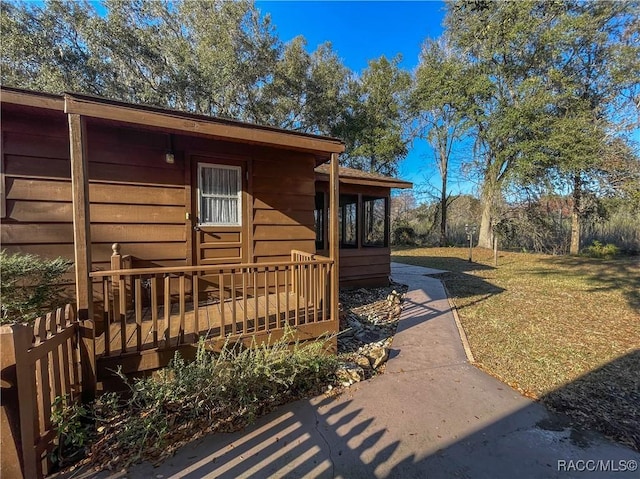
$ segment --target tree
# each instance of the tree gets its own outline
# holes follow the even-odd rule
[[[428,40],[423,47],[420,57],[420,62],[415,75],[415,82],[410,101],[410,113],[417,118],[415,135],[428,141],[432,147],[441,181],[440,194],[440,246],[447,246],[447,211],[450,195],[448,191],[449,165],[454,145],[465,132],[466,124],[463,113],[466,99],[464,92],[466,85],[463,62],[457,57],[444,38],[439,41]]]
[[[282,56],[275,65],[272,81],[264,86],[261,93],[260,103],[262,109],[258,116],[260,122],[279,126],[284,128],[329,135],[341,120],[351,72],[342,64],[329,43],[322,44],[311,54],[307,52],[305,38],[300,36],[295,38],[285,46]]]
[[[489,248],[493,242],[493,226],[496,221],[496,211],[500,202],[503,188],[512,179],[517,166],[537,163],[544,154],[544,139],[549,130],[547,109],[550,95],[541,77],[537,75],[538,69],[544,66],[553,44],[553,31],[559,6],[554,3],[533,1],[509,2],[469,1],[450,3],[445,21],[452,45],[460,51],[469,66],[466,71],[468,82],[466,89],[467,100],[464,114],[475,135],[475,167],[482,179],[481,195],[482,211],[478,245]]]
[[[637,2],[566,2],[558,27],[561,33],[558,37],[556,53],[551,60],[551,71],[558,72],[548,77],[547,82],[556,97],[553,110],[555,119],[551,142],[553,161],[546,167],[569,186],[573,199],[570,254],[576,254],[580,251],[582,225],[587,209],[588,200],[605,190],[618,188],[621,169],[635,170],[628,152],[629,139],[625,136],[640,126],[637,115],[639,108],[634,104],[640,93],[640,32],[638,27],[640,6]]]
[[[477,166],[483,178],[482,192],[483,212],[478,245],[489,247],[491,243],[491,227],[501,192],[510,181],[525,185],[537,181],[552,184],[554,179],[561,179],[572,192],[574,199],[574,220],[572,252],[579,250],[581,208],[587,187],[598,174],[606,170],[601,160],[613,139],[633,125],[629,120],[637,117],[637,109],[629,116],[624,109],[638,93],[638,2],[496,2],[475,1],[450,4],[446,20],[453,44],[463,52],[476,73],[476,80],[468,90],[471,101],[466,114],[473,125],[476,138]]]
[[[345,141],[348,149],[343,157],[346,166],[387,175],[396,175],[398,162],[408,154],[408,136],[405,130],[405,116],[404,109],[411,82],[410,74],[398,67],[401,60],[399,56],[390,61],[383,56],[376,60],[371,60],[359,79],[350,82],[349,101],[342,120],[331,132]]]
[[[6,2],[0,3],[0,31],[2,39],[0,43],[0,55],[1,61],[0,78],[3,85],[12,85],[58,93],[65,90],[80,91],[99,95],[104,87],[100,79],[102,63],[93,57],[88,33],[92,30],[94,11],[86,1],[80,2],[54,0],[49,2],[44,7],[34,3],[16,5]]]
[[[305,38],[299,37],[284,45],[277,37],[268,16],[262,16],[251,0],[232,2],[217,0],[165,0],[150,2],[142,0],[102,0],[100,16],[88,1],[49,0],[42,4],[22,4],[2,2],[0,24],[2,31],[0,78],[3,84],[56,93],[68,90],[93,94],[118,100],[152,105],[315,133],[342,137],[347,144],[346,162],[352,166],[388,174],[396,172],[398,161],[407,154],[407,139],[403,129],[403,99],[410,82],[410,75],[399,68],[399,58],[389,61],[384,57],[371,63],[358,79],[344,66],[328,42],[308,53]]]

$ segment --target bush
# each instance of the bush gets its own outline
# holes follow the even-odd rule
[[[91,429],[89,417],[89,412],[85,406],[75,401],[70,400],[70,396],[57,396],[52,405],[51,421],[56,431],[56,449],[50,454],[50,458],[55,465],[62,466],[67,462],[74,459],[74,454],[79,454],[89,437]],[[71,455],[67,457],[67,451],[71,451]]]
[[[283,338],[269,346],[253,344],[252,348],[240,348],[228,343],[219,354],[206,350],[204,341],[199,342],[195,361],[188,363],[178,353],[168,366],[152,376],[131,381],[119,373],[130,389],[128,400],[105,396],[95,403],[92,409],[98,423],[103,425],[92,448],[91,462],[98,468],[124,467],[141,458],[160,458],[169,454],[182,444],[208,432],[237,430],[278,405],[314,393],[319,393],[326,385],[335,382],[337,358],[325,352],[326,337],[311,342],[289,345],[294,333],[289,330]]]
[[[2,278],[1,287],[2,302],[1,307],[1,324],[7,324],[32,321],[39,316],[52,310],[64,304],[67,300],[63,294],[63,289],[60,283],[61,278],[70,268],[72,263],[66,259],[60,258],[46,260],[30,254],[8,254],[4,250],[0,252],[0,266]]]
[[[605,245],[599,241],[594,240],[592,244],[582,250],[582,254],[589,257],[596,258],[612,258],[616,256],[620,253],[620,249],[616,245],[609,243]]]
[[[416,241],[416,234],[413,228],[409,226],[404,225],[396,227],[393,231],[393,244],[396,245],[407,245],[405,246],[415,245]]]

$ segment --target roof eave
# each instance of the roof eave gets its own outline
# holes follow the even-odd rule
[[[355,177],[352,177],[340,175],[340,183],[345,184],[382,187],[401,189],[409,189],[413,188],[413,183],[392,178],[386,179],[371,179]],[[329,181],[329,175],[316,172],[316,181]]]
[[[96,118],[167,129],[183,132],[209,136],[234,141],[271,146],[282,147],[316,153],[342,153],[345,148],[344,144],[338,140],[333,140],[317,137],[295,135],[289,132],[258,128],[250,125],[232,124],[220,122],[213,119],[206,119],[181,115],[177,112],[151,110],[137,108],[133,105],[119,104],[82,97],[66,93],[64,97],[64,113],[76,114]]]

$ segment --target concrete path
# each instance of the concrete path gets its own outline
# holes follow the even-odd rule
[[[410,285],[385,374],[354,386],[339,398],[317,398],[290,404],[259,420],[247,430],[232,434],[215,434],[185,447],[159,467],[141,463],[126,474],[117,474],[109,477],[152,478],[319,478],[500,478],[639,477],[637,472],[614,472],[624,467],[631,468],[640,461],[640,454],[595,436],[581,435],[581,446],[574,443],[575,432],[555,427],[544,429],[538,423],[553,423],[546,410],[468,363],[443,287],[439,280],[425,276],[439,271],[394,264],[392,268],[394,281]],[[580,462],[594,459],[600,463]],[[583,469],[599,469],[592,473]]]

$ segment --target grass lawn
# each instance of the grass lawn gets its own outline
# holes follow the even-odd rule
[[[468,248],[419,248],[415,249],[395,249],[391,260],[451,271],[440,276],[454,301],[478,366],[530,397],[541,400],[552,409],[567,414],[575,423],[598,430],[640,451],[640,257],[609,260],[503,252],[499,254],[498,267],[494,267],[492,251],[475,248],[473,254],[474,263],[468,263]]]

